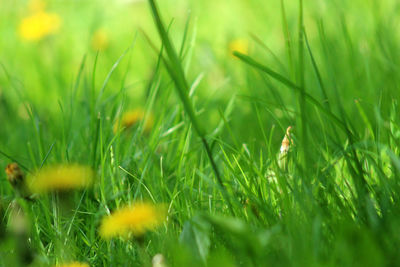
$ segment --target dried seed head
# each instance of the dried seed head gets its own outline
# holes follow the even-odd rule
[[[26,199],[27,200],[32,201],[33,199],[26,185],[26,178],[24,172],[22,171],[17,163],[9,163],[5,169],[6,175],[7,175],[7,179],[16,192],[16,195]]]
[[[13,187],[16,187],[24,182],[25,176],[21,169],[20,168],[17,163],[11,163],[6,166],[5,170],[7,177],[7,179]]]
[[[286,131],[286,133],[282,141],[281,147],[280,150],[281,155],[284,154],[286,154],[289,150],[291,142],[293,145],[293,142],[291,138],[291,132],[292,126],[289,126]]]
[[[279,155],[278,159],[278,163],[281,168],[286,168],[287,166],[287,155],[291,145],[293,145],[293,141],[291,137],[291,131],[292,127],[290,126],[289,126],[286,131],[285,135],[282,141]]]

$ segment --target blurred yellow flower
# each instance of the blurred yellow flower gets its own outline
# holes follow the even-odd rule
[[[86,263],[76,262],[71,262],[71,263],[59,265],[54,266],[56,267],[90,267],[90,265]]]
[[[38,11],[34,13],[22,19],[22,20],[19,26],[19,34],[22,39],[29,41],[37,41],[43,38],[48,35],[55,33],[59,30],[60,24],[60,17],[55,13],[49,13],[42,11]]]
[[[79,189],[84,188],[89,186],[93,183],[94,179],[94,173],[90,167],[74,164],[69,165],[57,165],[43,168],[35,174],[29,176],[28,179],[27,184],[29,188],[32,193],[46,193],[52,191],[66,191],[74,189]]]
[[[103,51],[107,49],[109,45],[109,41],[107,32],[103,29],[99,29],[95,31],[92,37],[91,44],[93,50],[98,51]]]
[[[147,203],[137,203],[133,205],[129,205],[118,210],[108,216],[104,217],[101,223],[99,231],[100,236],[105,239],[109,239],[115,237],[129,237],[130,235],[137,236],[141,236],[146,232],[154,229],[164,221],[166,217],[166,211],[164,206]]]
[[[244,39],[235,39],[229,43],[228,50],[229,48],[229,54],[232,55],[234,51],[236,51],[246,55],[248,54],[249,46],[248,41]]]
[[[129,128],[144,120],[146,118],[144,122],[143,128],[145,132],[149,132],[152,128],[154,123],[154,118],[152,114],[148,114],[143,110],[139,108],[134,110],[128,111],[123,114],[120,120],[118,118],[114,125],[114,126],[113,130],[115,134],[117,132],[119,128]],[[147,119],[146,117],[147,114]]]

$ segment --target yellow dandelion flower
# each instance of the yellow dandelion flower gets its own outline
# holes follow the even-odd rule
[[[92,37],[91,44],[93,50],[98,51],[103,51],[107,49],[109,44],[109,41],[107,32],[103,29],[99,29],[95,31]]]
[[[145,110],[140,109],[136,109],[124,113],[119,121],[118,119],[115,124],[113,130],[115,134],[118,131],[119,127],[122,128],[129,128],[141,122],[147,117],[146,121],[144,121],[144,123],[143,127],[145,132],[150,132],[153,126],[154,122],[154,118],[152,114],[146,114]]]
[[[232,41],[231,41],[228,46],[230,56],[231,55],[232,55],[234,51],[236,51],[246,55],[248,54],[249,46],[248,41],[243,39],[236,39]]]
[[[94,178],[94,174],[90,167],[74,164],[69,165],[57,165],[43,168],[35,174],[29,176],[28,179],[27,184],[29,188],[32,193],[44,193],[52,191],[66,191],[74,189],[79,189],[84,188],[90,186],[93,182]]]
[[[55,13],[49,13],[42,11],[38,11],[24,18],[21,22],[19,26],[19,33],[20,37],[24,40],[31,41],[37,41],[51,34],[55,33],[59,30],[60,24],[60,17]]]
[[[90,267],[90,265],[86,263],[78,262],[71,262],[71,263],[59,265],[54,266],[56,267]]]
[[[101,223],[99,231],[100,236],[105,239],[109,239],[115,237],[129,237],[130,235],[137,236],[141,236],[146,232],[154,229],[164,221],[166,216],[166,211],[164,205],[156,205],[148,203],[137,203],[133,205],[129,205],[118,210],[108,216],[104,217]]]

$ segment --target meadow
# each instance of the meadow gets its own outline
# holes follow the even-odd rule
[[[0,0],[0,167],[6,171],[0,171],[0,266],[154,266],[398,266],[400,261],[400,119],[399,115],[400,79],[400,2],[396,0],[320,0],[316,1],[254,0],[87,0],[77,1],[55,0]]]

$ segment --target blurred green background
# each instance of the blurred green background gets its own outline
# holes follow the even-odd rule
[[[139,253],[135,243],[118,240],[111,244],[97,238],[98,219],[121,203],[143,198],[170,205],[171,222],[151,237],[147,259],[159,252],[178,250],[173,245],[179,242],[186,249],[191,247],[202,220],[206,220],[206,234],[198,233],[207,252],[217,248],[242,264],[253,261],[254,267],[265,261],[286,266],[305,266],[312,261],[315,266],[360,265],[398,262],[398,229],[400,185],[398,100],[400,96],[400,0],[320,0],[304,1],[304,27],[308,42],[299,43],[299,1],[262,0],[157,0],[175,48],[179,51],[185,38],[182,62],[188,82],[195,90],[190,96],[211,148],[213,156],[228,189],[229,198],[223,197],[215,181],[215,174],[200,140],[194,131],[164,65],[158,61],[161,44],[147,1],[132,0],[96,1],[49,0],[45,1],[0,0],[0,167],[16,160],[32,170],[44,164],[74,162],[91,165],[101,181],[90,194],[75,195],[75,204],[84,199],[78,225],[73,218],[60,218],[52,210],[56,202],[45,199],[29,205],[35,219],[35,247],[50,264],[62,257],[52,248],[57,231],[52,220],[70,222],[77,253],[82,259],[97,264],[124,262],[126,256]],[[232,56],[233,50],[239,50],[298,85],[304,71],[305,91],[316,100],[307,102],[307,108],[301,108],[302,95],[265,74]],[[137,108],[146,109],[155,117],[153,129],[146,134],[140,126],[120,134],[113,129],[124,111]],[[285,130],[290,124],[294,128],[294,144],[286,168],[280,167],[277,158]],[[31,16],[48,19],[46,26],[50,33],[31,40],[22,34],[36,28]],[[6,178],[0,180],[0,193],[5,203],[11,202],[14,194]],[[228,214],[229,199],[234,203],[235,219],[215,216]],[[207,215],[196,223],[198,213]],[[218,255],[206,260],[218,262]],[[180,266],[191,261],[189,255]],[[288,49],[287,35],[292,49]],[[303,52],[304,62],[298,58]]]
[[[145,101],[148,82],[151,78],[157,61],[158,52],[152,49],[143,33],[148,35],[158,49],[160,44],[146,1],[125,0],[105,1],[41,1],[45,11],[59,16],[59,28],[55,32],[36,41],[25,40],[18,33],[21,21],[32,14],[32,5],[35,1],[1,0],[0,19],[0,61],[2,68],[0,75],[0,92],[19,117],[13,119],[28,119],[26,108],[22,105],[27,101],[39,111],[47,115],[54,114],[58,116],[60,111],[59,100],[70,97],[82,60],[86,56],[83,83],[91,83],[96,55],[99,50],[95,74],[95,86],[99,89],[113,65],[129,46],[133,45],[133,49],[123,58],[111,77],[105,95],[111,95],[120,90],[123,79],[128,99],[128,106],[140,106]],[[284,27],[282,20],[281,1],[229,0],[210,0],[194,1],[162,0],[159,4],[166,22],[170,23],[170,32],[176,47],[179,47],[188,21],[188,51],[185,62],[190,83],[201,76],[196,94],[202,106],[206,107],[209,129],[213,129],[219,122],[218,109],[224,109],[232,96],[240,96],[235,110],[240,134],[245,128],[248,140],[261,137],[261,132],[251,127],[249,132],[239,121],[252,121],[253,111],[247,97],[259,97],[265,100],[271,99],[271,94],[263,88],[264,84],[232,56],[232,42],[239,41],[246,49],[248,54],[274,66],[275,70],[286,76],[296,76],[290,70],[285,46]],[[392,53],[399,40],[399,2],[395,0],[347,1],[343,0],[325,1],[305,1],[305,28],[317,62],[321,62],[322,75],[334,72],[342,78],[334,82],[342,97],[353,107],[352,100],[359,98],[369,101],[378,98],[377,85],[368,72],[369,64],[395,60]],[[288,28],[295,46],[296,42],[298,1],[285,1]],[[282,87],[285,102],[289,108],[295,105],[294,93]],[[328,47],[334,66],[325,65],[323,50]],[[357,85],[357,80],[372,79],[369,88]],[[271,112],[281,119],[283,111],[271,105]],[[308,80],[315,79],[310,67],[307,72]],[[265,115],[265,122],[271,127],[271,116]],[[365,65],[360,65],[356,58],[361,58]],[[12,77],[12,87],[6,73]],[[172,107],[176,102],[174,98],[170,102]],[[3,116],[1,120],[7,120],[10,116]],[[310,88],[312,94],[320,93]],[[285,118],[289,125],[292,118]],[[325,35],[321,36],[321,24]],[[328,44],[324,49],[320,43]],[[377,53],[377,47],[382,53]],[[351,86],[351,91],[345,88]]]
[[[100,39],[105,39],[104,48],[100,50],[97,79],[101,82],[120,55],[136,40],[130,58],[123,61],[124,65],[131,64],[127,78],[127,84],[131,85],[128,94],[139,102],[158,55],[149,47],[148,42],[138,30],[142,29],[158,46],[159,42],[146,1],[134,0],[96,1],[45,1],[47,12],[56,13],[60,18],[60,28],[53,34],[38,41],[25,41],[18,34],[18,28],[22,19],[30,14],[29,1],[15,0],[2,0],[0,12],[0,55],[3,66],[25,86],[25,93],[37,101],[52,100],[47,102],[54,107],[58,97],[66,92],[71,86],[83,57],[87,54],[89,66],[93,61],[97,51],[92,41],[98,31],[102,32]],[[251,34],[255,35],[285,63],[285,43],[283,33],[280,0],[265,1],[243,0],[210,0],[194,1],[164,0],[159,3],[166,22],[171,22],[171,34],[178,47],[183,34],[186,22],[190,16],[189,34],[193,43],[193,56],[190,61],[190,74],[204,73],[204,81],[200,85],[202,94],[220,97],[249,90],[242,76],[235,73],[243,67],[230,56],[229,43],[237,39],[244,40],[248,43],[249,55],[256,55],[266,60],[271,60],[271,55],[251,38]],[[325,1],[305,1],[305,25],[311,45],[318,43],[318,22],[323,21],[328,38],[332,40],[332,44],[340,48],[343,41],[342,20],[346,22],[355,51],[368,55],[371,51],[371,40],[379,42],[376,36],[383,27],[390,27],[395,40],[399,40],[399,2],[394,0],[377,1],[347,1],[343,0]],[[296,33],[298,3],[294,1],[285,1],[289,31]],[[118,83],[126,68],[119,67],[112,79],[111,90],[118,90]]]

